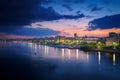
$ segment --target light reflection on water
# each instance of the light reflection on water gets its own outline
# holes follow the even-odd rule
[[[78,49],[69,49],[61,48],[63,49],[59,48],[50,47],[46,45],[37,45],[34,43],[27,43],[29,48],[30,48],[33,53],[33,58],[38,58],[42,56],[43,57],[48,58],[59,59],[63,61],[71,61],[80,62],[89,63],[89,62],[94,60],[94,58],[97,58],[98,64],[100,64],[104,63],[102,59],[100,58],[103,56],[107,58],[109,58],[109,56],[111,61],[112,60],[112,64],[115,65],[116,65],[116,54],[114,53],[115,54],[108,53],[107,52],[108,56],[105,56],[106,53],[98,52],[85,52]],[[36,54],[36,55],[34,54],[35,52]],[[94,54],[91,54],[92,53]],[[112,58],[111,57],[112,56]]]
[[[17,54],[21,54],[19,55],[27,54],[24,56],[30,55],[30,64],[32,69],[37,71],[40,72],[45,75],[45,77],[45,78],[52,74],[54,75],[52,76],[56,78],[55,79],[51,79],[47,78],[47,80],[103,80],[104,80],[106,76],[108,78],[105,80],[120,80],[119,73],[120,75],[120,54],[113,53],[97,52],[85,52],[78,49],[67,49],[63,48],[63,49],[58,48],[50,47],[46,45],[36,45],[35,43],[19,42],[14,42],[10,43],[4,42],[6,43],[0,43],[0,50],[2,50],[2,45],[3,47],[3,48],[7,54],[8,55],[14,56],[14,54],[8,52],[10,51],[14,52]],[[39,78],[40,75],[38,75],[40,73],[33,73]],[[8,47],[4,47],[5,44]],[[55,67],[53,67],[53,66],[57,66],[57,68]],[[51,73],[49,75],[47,72]],[[47,73],[46,74],[44,73],[45,71]],[[43,80],[41,79],[36,79],[39,80]],[[94,79],[90,79],[90,77],[92,78]],[[20,62],[23,63],[24,61]],[[43,61],[42,63],[40,62]],[[26,62],[25,64],[27,65]],[[42,68],[40,67],[43,66]],[[30,79],[25,79],[28,80]],[[14,59],[13,61],[15,61]],[[53,64],[51,64],[52,62]],[[42,60],[39,60],[40,59]],[[46,67],[47,66],[49,67]],[[95,78],[96,76],[96,79]],[[51,66],[52,65],[52,67]]]
[[[113,65],[115,65],[116,64],[116,60],[115,53],[113,55]]]
[[[87,55],[87,63],[89,60],[89,54],[88,51],[86,57]]]
[[[42,51],[40,52],[43,52],[43,56],[46,57],[50,58],[48,57],[54,58],[58,58],[64,60],[77,60],[86,61],[86,54],[83,53],[85,52],[80,51],[77,49],[74,50],[66,49],[53,48],[53,47],[43,46],[45,47],[41,49],[37,49]],[[38,52],[38,51],[37,50],[37,52]]]
[[[98,53],[98,63],[100,64],[101,57],[101,53],[99,51]]]

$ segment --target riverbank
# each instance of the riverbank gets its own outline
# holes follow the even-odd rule
[[[96,52],[85,52],[80,50],[68,49],[62,50],[64,49],[55,49],[53,46],[53,48],[46,45],[37,45],[33,43],[29,44],[30,43],[26,43],[20,42],[21,43],[12,42],[10,43],[6,43],[0,47],[0,75],[0,80],[43,80],[90,80],[105,80],[103,79],[110,80],[120,80],[119,74],[120,74],[119,68],[120,66],[120,55],[114,54],[104,53],[100,54],[96,54]],[[38,54],[34,55],[34,53],[35,52]]]
[[[85,51],[92,51],[99,52],[97,51],[103,52],[116,53],[120,53],[120,48],[119,50],[111,49],[85,49],[80,46],[81,45],[48,45],[48,46],[57,48],[61,48],[74,49],[79,49]]]
[[[75,49],[80,49],[81,46],[79,45],[66,45],[68,44],[64,45],[53,45],[51,44],[46,46],[58,48],[62,48]]]
[[[86,51],[91,51],[98,52],[102,52],[115,53],[120,53],[120,50],[113,50],[101,49],[103,50],[98,49],[94,49],[92,50],[83,50]]]

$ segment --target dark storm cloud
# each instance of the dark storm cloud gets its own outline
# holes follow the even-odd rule
[[[65,5],[61,5],[70,11],[73,11],[73,8],[71,6],[64,4]]]
[[[76,18],[74,19],[80,18],[85,16],[79,15],[74,16],[72,15],[62,15],[58,13],[51,7],[45,8],[40,5],[46,1],[47,0],[10,0],[12,1],[7,0],[3,0],[1,1],[0,2],[0,26],[22,26],[31,24],[32,22],[43,21],[48,21],[62,19],[72,19]]]
[[[38,21],[49,21],[61,19],[77,19],[85,17],[85,15],[84,14],[74,15],[62,15],[58,13],[51,7],[46,8],[40,7],[36,8],[35,8],[33,12],[34,12],[34,18]],[[33,18],[33,20],[34,20],[34,19]]]
[[[91,18],[94,18],[94,16],[88,15],[85,17],[89,19]]]
[[[49,35],[53,35],[61,33],[58,31],[53,30],[45,28],[39,28],[35,29],[29,28],[24,28],[24,26],[29,25],[31,25],[31,23],[41,21],[49,21],[63,19],[78,19],[84,17],[84,14],[74,15],[62,15],[58,13],[51,7],[45,8],[40,5],[44,3],[48,3],[52,0],[47,1],[49,0],[0,0],[0,32],[6,33],[9,34],[21,35],[28,36],[32,36]],[[43,25],[39,25],[37,26],[41,26]]]
[[[76,16],[71,15],[73,16],[69,15],[63,15],[62,18],[65,19],[77,19],[85,17],[85,15],[84,14],[80,14],[78,15],[74,15]]]
[[[32,17],[31,19],[32,15],[32,9],[37,5],[41,4],[44,0],[0,0],[0,25],[4,26],[7,25],[12,25],[10,26],[15,25],[21,25],[30,24]]]
[[[94,20],[89,22],[89,28],[92,30],[94,30],[98,28],[103,29],[117,28],[120,28],[120,14],[116,14],[118,15],[106,16],[101,18],[95,19]]]
[[[29,36],[41,36],[52,35],[56,35],[60,33],[59,31],[51,30],[53,29],[43,28],[29,28],[17,27],[19,28],[14,28],[14,30],[10,31],[12,30],[0,29],[0,33],[1,32],[9,34],[14,35]]]

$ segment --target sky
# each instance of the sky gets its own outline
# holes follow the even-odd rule
[[[76,33],[81,37],[87,35],[87,36],[98,37],[107,37],[109,32],[113,32],[120,33],[120,0],[0,0],[0,39],[7,39],[26,38],[31,38],[50,37],[56,36],[58,35],[71,37]]]

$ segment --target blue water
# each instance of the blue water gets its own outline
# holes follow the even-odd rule
[[[61,49],[47,46],[43,45],[37,45],[33,43],[21,42],[0,42],[0,80],[43,80],[106,80],[120,80],[120,54],[112,53],[114,54],[109,53],[97,52],[86,52],[76,49]]]

